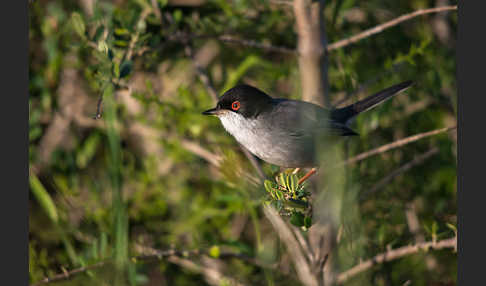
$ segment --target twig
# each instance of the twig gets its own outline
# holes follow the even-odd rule
[[[97,110],[95,116],[94,115],[93,119],[101,119],[102,115],[102,107],[103,97],[103,93],[101,93],[98,99],[97,104]]]
[[[199,265],[192,261],[191,260],[175,256],[171,256],[173,257],[169,257],[169,261],[180,266],[188,269],[191,271],[203,274],[208,284],[217,286],[222,285],[244,286],[245,285],[235,279],[225,276],[215,267],[211,267],[211,265]]]
[[[107,263],[107,261],[102,261],[86,266],[74,269],[70,271],[63,270],[63,272],[50,277],[47,277],[35,283],[29,285],[32,286],[36,286],[58,281],[67,280],[71,278],[73,276],[77,274],[83,273],[89,270],[101,267]]]
[[[214,154],[211,152],[203,148],[203,147],[196,143],[185,139],[181,139],[180,142],[181,146],[185,149],[200,157],[204,159],[213,165],[217,167],[219,167],[221,162],[221,156]]]
[[[294,234],[297,240],[302,248],[303,252],[308,255],[307,256],[308,261],[312,264],[314,261],[315,260],[314,255],[308,242],[304,237],[301,232],[300,229],[294,226],[291,226]]]
[[[377,264],[387,262],[401,258],[408,255],[414,254],[422,250],[426,251],[430,249],[437,250],[448,248],[452,248],[456,249],[457,245],[457,237],[453,237],[451,238],[442,240],[435,242],[427,242],[419,243],[414,245],[404,246],[399,248],[386,251],[385,253],[379,254],[370,259],[360,263],[348,270],[338,275],[337,282],[338,284],[342,284],[351,278],[360,273],[368,269]]]
[[[292,48],[281,46],[276,46],[271,44],[263,43],[258,42],[254,40],[248,40],[240,39],[230,35],[221,35],[223,36],[218,36],[217,39],[223,42],[241,44],[241,45],[255,48],[259,48],[265,50],[282,53],[287,54],[296,54],[296,50]]]
[[[129,44],[129,46],[127,52],[125,56],[125,60],[131,60],[133,53],[134,48],[140,36],[141,30],[139,29],[138,28],[135,34],[132,38]],[[142,11],[142,12],[136,26],[137,28],[139,25],[139,23],[143,22],[147,18],[150,13],[150,9],[146,9]]]
[[[457,10],[457,5],[452,6],[437,7],[426,9],[418,10],[408,14],[403,15],[392,20],[379,25],[355,35],[328,45],[326,50],[329,52],[349,45],[357,42],[368,37],[381,32],[385,30],[398,24],[416,17],[422,15],[441,12],[449,11],[453,10]]]
[[[389,28],[419,16],[429,14],[457,10],[457,5],[449,6],[437,7],[419,10],[406,14],[384,23],[359,33],[348,38],[346,38],[330,44],[325,47],[326,52],[331,52],[340,48],[342,48],[355,43],[366,38],[379,33]],[[259,48],[266,50],[288,54],[297,54],[296,50],[292,48],[281,46],[277,46],[270,44],[258,42],[254,40],[243,40],[230,35],[223,35],[219,36],[211,35],[199,35],[179,34],[168,39],[173,40],[186,40],[190,38],[215,38],[223,42],[235,43],[250,47]],[[289,6],[293,3],[289,1]]]
[[[363,200],[367,196],[376,192],[380,189],[385,186],[389,183],[396,177],[403,173],[420,164],[432,156],[438,153],[439,151],[438,147],[433,147],[428,151],[415,157],[415,158],[403,165],[393,171],[377,183],[366,192],[365,192],[360,196],[360,200]]]
[[[418,134],[398,140],[393,142],[365,152],[360,154],[345,161],[337,165],[339,166],[347,165],[358,162],[374,155],[383,153],[390,150],[397,148],[424,138],[428,137],[452,130],[456,129],[458,127],[454,126],[452,127],[448,127],[434,130]]]
[[[270,222],[282,241],[286,244],[288,250],[291,255],[291,257],[299,278],[302,283],[306,285],[317,286],[318,284],[315,276],[311,272],[310,268],[309,263],[306,259],[298,243],[291,230],[285,222],[271,206],[264,206],[263,209],[265,215]]]
[[[189,257],[203,255],[207,255],[209,251],[200,249],[188,250],[177,250],[173,249],[165,250],[159,250],[148,247],[137,245],[139,251],[147,253],[147,254],[140,255],[131,257],[131,261],[135,263],[156,260],[161,260],[165,258],[176,257]],[[93,264],[81,267],[68,271],[65,269],[60,273],[46,278],[29,285],[32,286],[37,286],[60,281],[67,280],[78,274],[80,274],[93,269],[99,268],[111,262],[112,262],[111,258]],[[272,267],[271,265],[267,265],[243,254],[222,251],[219,256],[221,258],[237,258],[251,263],[261,267]]]
[[[158,6],[158,4],[157,0],[151,0],[151,4],[154,12],[158,20],[160,21],[162,20],[162,16],[160,10]]]
[[[193,52],[191,46],[188,44],[186,44],[185,49],[186,56],[187,56],[191,59],[194,64],[196,72],[199,77],[199,78],[203,83],[208,91],[210,95],[213,99],[214,101],[218,101],[218,96],[217,92],[211,83],[209,77],[202,67],[199,64],[194,58]]]

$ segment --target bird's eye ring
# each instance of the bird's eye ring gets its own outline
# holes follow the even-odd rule
[[[231,106],[231,108],[235,111],[237,111],[240,107],[240,102],[238,101],[234,101]]]

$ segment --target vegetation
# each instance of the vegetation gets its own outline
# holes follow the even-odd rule
[[[407,92],[358,117],[352,126],[361,136],[349,138],[322,154],[323,166],[314,177],[299,185],[305,170],[294,173],[249,157],[215,118],[201,116],[202,111],[214,106],[216,97],[238,83],[249,83],[275,97],[302,98],[295,13],[291,1],[154,0],[80,1],[40,0],[29,3],[29,163],[30,167],[29,232],[29,272],[31,284],[76,285],[313,285],[305,273],[318,277],[324,266],[324,284],[365,285],[455,285],[457,257],[452,240],[456,235],[457,141],[455,129],[457,114],[455,43],[457,16],[455,9],[420,15],[362,39],[326,52],[327,96],[332,106],[343,106],[396,83],[410,79],[416,83]],[[327,43],[332,44],[393,19],[418,10],[452,3],[448,1],[410,0],[379,1],[327,0],[322,12]],[[360,157],[356,155],[434,129],[438,132]],[[312,256],[315,243],[313,231],[323,236],[321,256]],[[301,253],[309,264],[308,270],[299,259]],[[360,263],[376,256],[375,264]],[[416,243],[420,248],[405,248]]]

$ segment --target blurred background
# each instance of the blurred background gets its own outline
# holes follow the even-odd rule
[[[261,208],[268,196],[253,165],[216,118],[202,116],[201,112],[215,106],[215,97],[239,83],[254,85],[274,97],[301,99],[302,93],[297,49],[298,37],[292,1],[218,0],[81,0],[77,1],[37,0],[29,4],[29,158],[30,180],[29,217],[29,272],[31,284],[55,276],[66,278],[68,271],[100,263],[104,265],[49,284],[58,285],[306,285],[298,277],[291,255]],[[457,23],[456,10],[418,16],[350,45],[334,49],[326,54],[328,100],[332,106],[344,106],[391,85],[410,79],[416,84],[405,93],[360,116],[352,126],[360,135],[345,142],[342,153],[345,159],[409,136],[456,125],[457,105],[455,46]],[[449,130],[347,165],[343,168],[340,198],[352,197],[353,204],[341,203],[337,238],[332,261],[338,274],[378,254],[403,246],[454,237],[457,223],[456,185],[457,157],[457,136],[455,130]],[[453,249],[415,252],[386,263],[378,263],[339,283],[346,285],[456,285],[457,255]],[[335,0],[325,2],[323,20],[327,42],[331,44],[416,10],[456,4],[448,0]],[[278,175],[282,169],[257,160],[267,178]],[[305,236],[309,225],[294,221],[290,223]],[[188,252],[171,255],[163,252],[171,249]]]

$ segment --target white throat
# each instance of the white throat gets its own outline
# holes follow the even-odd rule
[[[256,148],[267,143],[266,137],[268,136],[265,131],[260,125],[258,120],[254,119],[249,119],[235,112],[229,111],[219,115],[219,119],[226,130],[228,132],[241,144],[245,147],[251,152],[261,158],[267,154],[262,154],[260,150],[265,150],[265,148]]]

